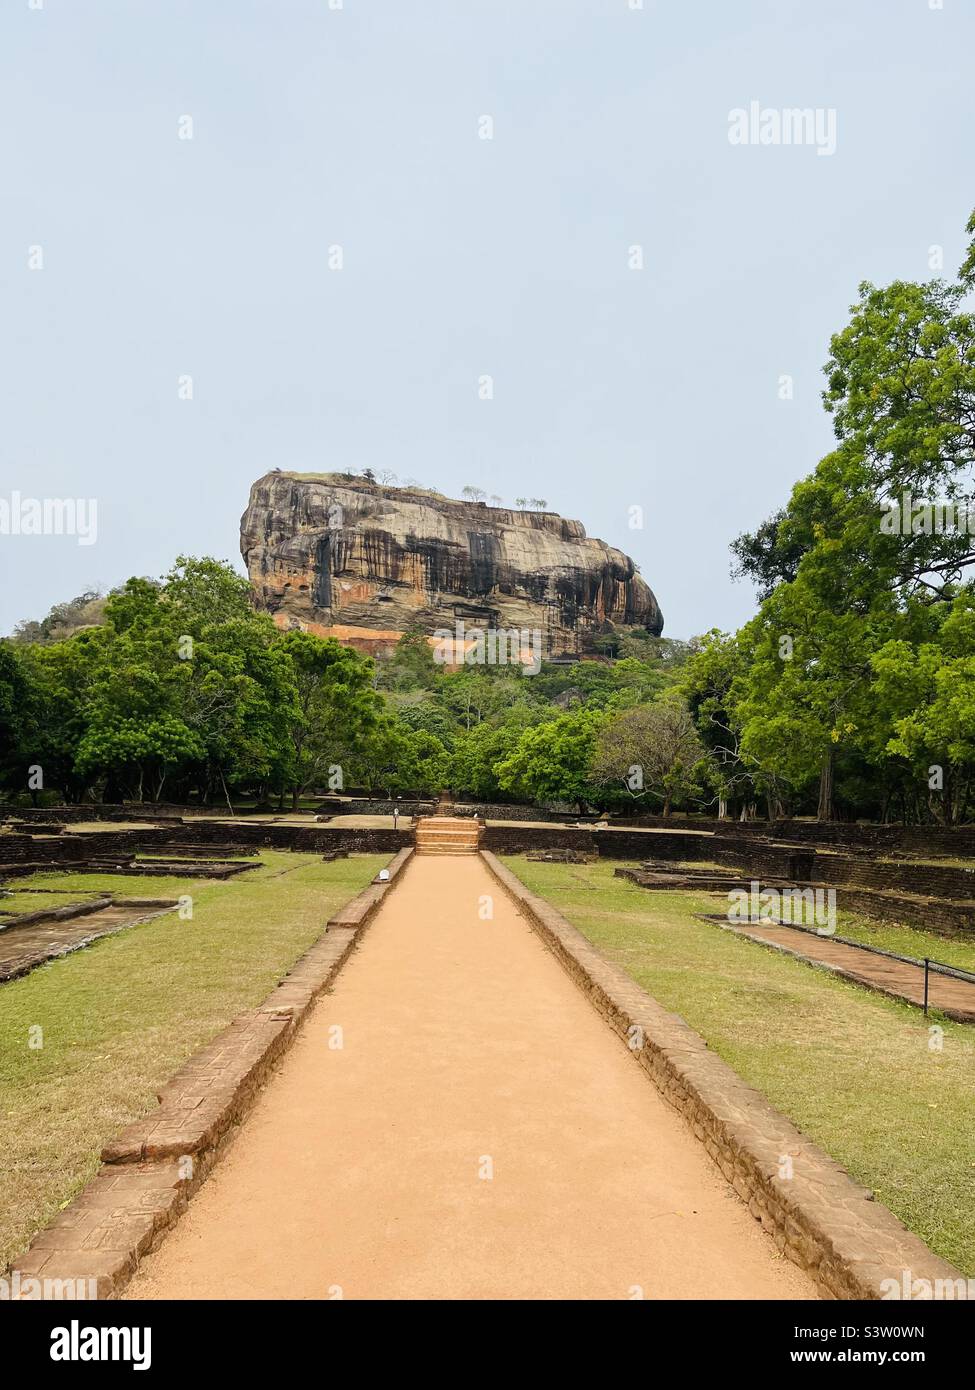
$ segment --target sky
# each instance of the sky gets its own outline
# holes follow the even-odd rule
[[[956,272],[975,195],[975,2],[948,0],[391,0],[5,0],[0,10],[0,518],[36,499],[95,501],[93,534],[0,534],[0,633],[87,589],[166,572],[180,553],[239,560],[238,527],[251,483],[268,470],[389,470],[455,497],[468,484],[505,498],[535,497],[632,555],[659,599],[669,637],[737,627],[755,611],[754,590],[730,579],[729,542],[774,511],[831,446],[832,427],[820,400],[830,335],[843,327],[862,280],[929,279],[941,247],[946,275]],[[778,111],[819,111],[821,136],[802,143],[732,143],[737,117],[755,104],[771,134]]]

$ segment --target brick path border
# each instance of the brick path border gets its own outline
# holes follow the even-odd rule
[[[532,892],[489,851],[480,851],[489,871],[515,902],[526,919],[616,1033],[624,1040],[661,1093],[684,1117],[721,1172],[782,1253],[810,1274],[825,1296],[841,1299],[880,1299],[883,1280],[893,1279],[901,1289],[905,1270],[915,1279],[964,1281],[963,1273],[934,1253],[823,1150],[811,1141],[708,1047],[703,1038],[609,961],[548,902]],[[780,1164],[787,1155],[792,1160],[793,1178],[780,1178]]]
[[[58,908],[47,908],[24,914],[5,913],[2,904],[5,899],[0,897],[0,912],[9,919],[0,924],[0,931],[32,925],[39,925],[49,922],[59,922],[90,914],[114,905],[114,895],[104,894],[96,898],[70,903]]]
[[[274,1066],[293,1041],[301,1023],[317,998],[332,982],[414,851],[405,847],[388,864],[389,880],[372,883],[329,918],[325,931],[259,1007],[240,1013],[224,1031],[190,1057],[158,1094],[159,1107],[129,1125],[103,1149],[101,1166],[93,1179],[55,1220],[37,1235],[26,1254],[13,1262],[7,1274],[23,1299],[35,1296],[31,1280],[84,1281],[104,1300],[119,1297],[143,1257],[160,1243],[179,1219],[254,1102]]]

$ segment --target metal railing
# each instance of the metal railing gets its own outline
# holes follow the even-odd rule
[[[975,984],[975,974],[926,957],[923,961],[924,969],[924,996],[923,1011],[926,1017],[928,1012],[929,1002],[929,983],[930,973],[933,969],[937,973]]]

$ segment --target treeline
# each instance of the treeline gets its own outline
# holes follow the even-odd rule
[[[686,804],[703,789],[691,772],[705,752],[680,701],[664,700],[687,653],[684,645],[637,636],[622,640],[643,656],[546,667],[534,677],[515,667],[446,669],[435,661],[431,645],[419,631],[404,635],[392,659],[379,664],[334,641],[297,631],[280,632],[269,617],[253,611],[247,581],[216,560],[180,558],[163,582],[133,578],[89,611],[87,603],[57,606],[55,621],[21,625],[14,640],[0,643],[0,782],[7,797],[29,802],[158,801],[296,806],[309,795],[360,788],[386,795],[434,795],[446,788],[483,799],[524,799],[594,807]],[[97,621],[58,638],[64,611],[90,613]]]
[[[294,805],[308,790],[337,785],[360,768],[381,767],[391,786],[407,788],[422,779],[427,740],[397,726],[376,689],[374,663],[333,641],[276,629],[271,619],[252,610],[248,582],[217,560],[180,558],[162,583],[134,577],[104,601],[99,621],[62,640],[31,640],[32,628],[20,628],[20,640],[0,643],[0,778],[7,794],[41,802],[52,800],[216,802],[247,795],[260,803],[289,797]]]
[[[569,665],[543,664],[538,674],[526,674],[519,667],[474,665],[450,672],[438,665],[423,634],[413,632],[402,637],[393,660],[380,664],[378,682],[399,724],[438,741],[443,751],[436,759],[442,786],[481,801],[517,801],[579,809],[669,810],[677,806],[700,809],[714,799],[707,778],[708,756],[678,689],[679,675],[692,646],[633,633],[623,641],[642,653],[615,661],[591,660]]]

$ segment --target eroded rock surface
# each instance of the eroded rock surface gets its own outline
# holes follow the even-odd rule
[[[429,635],[463,621],[468,628],[537,629],[542,633],[545,657],[581,655],[590,650],[593,636],[620,626],[640,626],[658,635],[664,624],[657,600],[626,554],[586,534],[582,524],[550,512],[540,513],[452,500],[422,489],[388,487],[338,474],[301,474],[274,471],[255,482],[241,524],[241,549],[259,606],[272,614],[278,625],[336,637],[369,652],[389,651],[405,630],[419,627]]]

